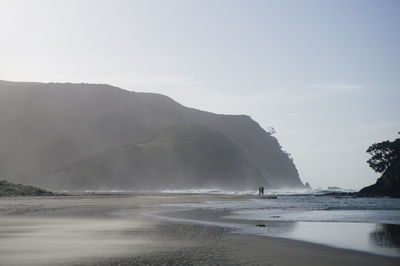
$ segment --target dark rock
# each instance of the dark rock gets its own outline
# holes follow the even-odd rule
[[[365,197],[378,197],[383,196],[396,197],[400,197],[400,158],[391,164],[377,181],[375,184],[365,187],[359,191],[359,195]]]

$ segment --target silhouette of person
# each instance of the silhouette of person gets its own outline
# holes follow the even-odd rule
[[[264,195],[264,188],[265,187],[261,186],[261,194]]]

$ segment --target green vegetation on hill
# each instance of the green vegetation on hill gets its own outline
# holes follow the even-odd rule
[[[368,161],[368,163],[372,169],[374,169],[376,172],[383,173],[376,183],[370,186],[363,188],[359,193],[364,196],[387,196],[400,197],[400,138],[395,139],[397,140],[391,141],[385,141],[371,145],[368,149],[367,152],[371,154],[371,157]]]
[[[173,139],[172,139],[169,137],[161,137],[154,139],[154,140],[139,144],[136,145],[136,148],[137,147],[144,150],[155,149],[159,148],[160,149],[164,149],[168,150],[173,148],[174,144]]]
[[[1,180],[0,183],[0,196],[48,196],[53,195],[53,193],[37,187],[24,185],[20,184],[15,184],[8,182],[5,180]]]
[[[152,139],[141,143],[124,146],[111,152],[99,154],[77,162],[70,164],[51,174],[60,178],[58,182],[65,182],[64,187],[70,186],[82,189],[114,189],[131,190],[142,189],[146,190],[200,188],[241,189],[255,189],[259,186],[271,187],[256,168],[247,159],[242,150],[233,143],[229,138],[215,130],[199,125],[175,125],[162,130]],[[51,176],[45,180],[57,180]],[[136,185],[140,182],[140,186]]]
[[[398,138],[393,141],[389,141],[389,140],[374,144],[370,146],[366,151],[371,154],[371,158],[367,162],[372,169],[377,172],[381,173],[385,171],[390,165],[398,159],[400,159],[400,138]]]

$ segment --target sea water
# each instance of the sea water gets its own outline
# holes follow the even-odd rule
[[[188,209],[198,208],[212,210],[224,210],[230,214],[220,217],[226,221],[231,221],[234,225],[239,227],[238,233],[253,234],[287,238],[316,243],[340,248],[351,249],[383,255],[400,257],[400,199],[394,198],[361,198],[326,196],[321,196],[325,192],[315,191],[312,193],[278,193],[276,199],[262,198],[253,197],[249,199],[228,201],[214,201],[191,204],[179,204],[178,206]],[[213,190],[212,194],[219,193]],[[266,225],[260,227],[256,224]],[[206,216],[202,222],[206,222]]]

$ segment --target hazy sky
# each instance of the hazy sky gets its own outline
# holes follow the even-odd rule
[[[271,125],[277,130],[276,136],[285,150],[292,154],[302,180],[310,182],[313,187],[332,185],[357,189],[374,182],[378,175],[366,166],[368,155],[365,151],[370,144],[378,141],[395,138],[400,127],[400,1],[393,0],[280,1],[189,0],[99,1],[32,1],[0,0],[0,79],[20,81],[109,83],[129,90],[157,92],[165,94],[190,107],[226,114],[248,114],[265,128]]]

